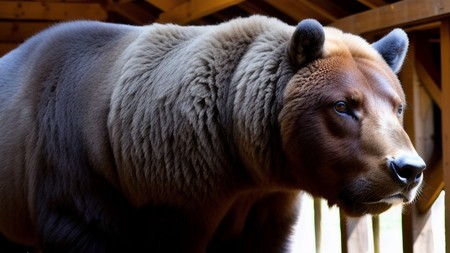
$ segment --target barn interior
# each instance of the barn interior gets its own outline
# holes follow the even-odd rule
[[[237,17],[244,17],[257,14],[275,17],[291,25],[295,25],[300,21],[307,18],[317,19],[323,25],[336,27],[346,32],[360,35],[371,42],[376,40],[394,28],[399,27],[406,31],[410,40],[409,50],[405,64],[399,76],[407,96],[409,106],[405,116],[405,128],[419,153],[426,160],[425,185],[417,201],[388,217],[381,216],[373,217],[350,218],[336,210],[332,214],[321,200],[304,196],[308,204],[303,207],[311,222],[304,220],[304,229],[310,232],[311,240],[301,240],[294,252],[329,252],[330,237],[337,238],[335,252],[349,253],[370,252],[393,252],[386,246],[392,233],[397,233],[401,251],[406,253],[433,252],[450,252],[450,231],[450,215],[450,194],[445,194],[446,185],[450,185],[450,0],[245,0],[47,0],[43,1],[27,0],[0,0],[0,57],[18,46],[27,39],[42,30],[60,22],[76,20],[96,20],[115,23],[138,25],[146,25],[154,23],[171,23],[183,25],[207,25],[216,24]],[[333,218],[337,229],[330,232],[326,222]],[[393,232],[391,226],[396,227]]]

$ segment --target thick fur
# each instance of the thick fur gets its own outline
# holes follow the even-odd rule
[[[215,26],[185,27],[157,24],[139,27],[90,22],[75,22],[58,25],[35,36],[0,60],[0,233],[10,240],[48,252],[280,252],[286,249],[291,227],[296,219],[297,193],[302,189],[339,205],[351,214],[379,213],[393,204],[383,199],[401,190],[410,203],[416,193],[406,196],[416,183],[404,192],[387,167],[387,158],[407,153],[417,156],[401,125],[401,117],[394,112],[397,105],[406,103],[402,90],[394,74],[378,52],[361,38],[319,25],[309,20],[296,28],[270,18],[255,16],[235,20]],[[334,101],[352,96],[366,116],[358,123],[336,114],[331,108]],[[386,140],[377,135],[395,131],[395,140]],[[321,41],[323,46],[311,46],[306,41]],[[402,64],[404,54],[392,64]],[[313,31],[310,36],[298,30]]]

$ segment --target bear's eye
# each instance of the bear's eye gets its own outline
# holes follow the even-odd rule
[[[404,107],[401,103],[398,107],[397,112],[398,115],[402,115],[402,114],[404,110]]]
[[[349,114],[349,110],[348,105],[346,102],[342,101],[338,101],[334,103],[334,110],[338,113],[345,114]]]
[[[355,113],[350,107],[347,102],[343,101],[338,101],[334,103],[333,108],[334,106],[334,111],[342,115],[349,116],[353,119],[355,120],[359,120],[357,115]]]

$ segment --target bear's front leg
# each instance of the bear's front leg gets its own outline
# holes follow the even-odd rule
[[[45,178],[47,183],[38,186],[36,196],[36,225],[38,230],[40,246],[43,253],[61,252],[70,253],[87,253],[91,252],[100,253],[131,252],[135,249],[139,249],[140,245],[136,245],[135,230],[137,219],[135,213],[123,196],[103,179],[91,174],[85,176],[83,180],[73,177],[69,185],[69,180],[60,176]],[[88,171],[78,168],[78,172]],[[55,182],[53,178],[61,180]],[[61,182],[65,182],[64,186]]]
[[[286,252],[289,248],[289,241],[293,226],[296,222],[298,210],[297,211],[298,192],[278,192],[263,195],[263,197],[259,197],[249,208],[236,206],[228,214],[224,219],[219,229],[209,247],[207,252],[243,252],[275,253],[282,252]],[[244,219],[242,226],[236,224],[240,224],[242,219]]]
[[[112,253],[127,252],[132,249],[125,248],[128,235],[124,233],[122,237],[119,228],[114,227],[114,222],[112,219],[108,225],[106,219],[100,219],[94,218],[87,222],[86,217],[73,210],[59,210],[49,210],[45,213],[40,213],[38,220],[38,224],[40,236],[41,247],[43,253],[55,253],[59,252],[74,253]]]
[[[286,252],[289,247],[289,241],[293,226],[297,219],[297,204],[298,194],[297,192],[289,193],[282,192],[284,193],[274,193],[260,200],[253,206],[248,215],[242,238],[242,252],[272,252]]]

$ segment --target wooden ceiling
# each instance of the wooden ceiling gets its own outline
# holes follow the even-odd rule
[[[108,21],[109,22],[142,25],[156,22],[163,23],[192,24],[196,25],[209,24],[214,24],[240,16],[248,16],[254,14],[261,14],[276,17],[294,26],[300,20],[307,18],[314,18],[326,25],[348,16],[394,3],[400,0],[267,0],[125,0],[68,0],[26,1],[0,0],[0,56],[15,47],[29,37],[56,22],[83,19]]]

